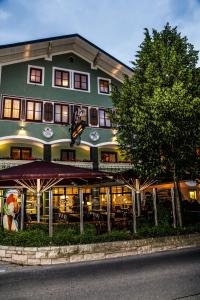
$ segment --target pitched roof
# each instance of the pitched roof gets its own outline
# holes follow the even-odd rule
[[[124,75],[131,76],[133,72],[131,68],[111,55],[88,40],[78,34],[73,34],[69,35],[65,35],[34,40],[10,44],[4,45],[0,45],[0,64],[5,65],[27,60],[35,59],[43,57],[50,57],[59,53],[66,53],[73,52],[92,64],[92,66],[101,69],[115,78],[120,81],[124,80],[123,79]]]

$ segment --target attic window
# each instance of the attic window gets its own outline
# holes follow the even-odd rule
[[[29,65],[28,67],[28,71],[27,82],[28,84],[43,85],[44,85],[44,69],[43,67],[33,66]]]

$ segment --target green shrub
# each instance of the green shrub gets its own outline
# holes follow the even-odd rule
[[[54,233],[52,238],[49,237],[48,232],[48,225],[35,224],[30,227],[26,230],[17,232],[11,232],[0,230],[0,245],[6,245],[19,246],[32,247],[30,246],[36,247],[54,245],[64,245],[83,244],[92,243],[107,242],[137,239],[152,237],[157,237],[173,235],[187,234],[191,233],[200,232],[200,223],[193,226],[189,226],[181,228],[174,228],[168,225],[151,226],[147,223],[139,227],[137,234],[133,234],[127,230],[113,230],[112,232],[108,233],[97,234],[95,225],[91,224],[84,226],[84,233],[80,235],[80,230],[78,224],[69,226],[65,224],[61,224],[54,226]]]

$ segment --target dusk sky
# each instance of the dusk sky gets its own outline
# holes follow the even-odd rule
[[[161,30],[167,21],[173,26],[178,26],[178,31],[187,36],[189,41],[194,45],[196,50],[200,50],[200,0],[194,0],[101,0],[97,1],[93,0],[0,0],[0,44],[4,44],[42,38],[78,33],[120,60],[130,66],[140,43],[143,41],[144,35],[143,36],[144,28]]]

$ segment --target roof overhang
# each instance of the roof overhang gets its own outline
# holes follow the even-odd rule
[[[87,40],[81,36],[77,34],[72,34],[74,35],[69,35],[51,38],[37,40],[20,43],[6,45],[0,46],[0,66],[7,65],[35,59],[44,58],[48,60],[51,60],[53,56],[66,53],[73,53],[79,56],[90,63],[93,69],[100,69],[118,80],[122,82],[124,78],[124,75],[131,77],[133,73],[132,69],[121,62],[103,50]]]

